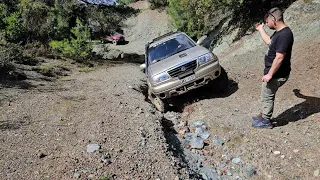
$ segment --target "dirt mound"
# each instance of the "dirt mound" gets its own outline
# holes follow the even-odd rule
[[[259,130],[251,128],[252,116],[260,112],[260,85],[264,67],[263,58],[267,48],[257,32],[248,35],[236,42],[232,42],[237,32],[223,38],[221,44],[212,49],[218,56],[223,67],[227,70],[229,77],[236,81],[238,87],[225,94],[217,95],[211,95],[200,90],[181,97],[179,106],[185,107],[182,114],[189,114],[183,120],[190,123],[199,120],[205,121],[212,136],[225,142],[222,147],[215,147],[213,155],[207,159],[214,159],[215,163],[224,164],[218,171],[232,171],[231,176],[247,177],[244,167],[251,167],[257,172],[253,179],[316,179],[319,175],[319,150],[320,104],[319,61],[320,54],[318,50],[320,46],[320,39],[319,35],[320,29],[320,1],[308,1],[299,0],[292,4],[285,12],[285,20],[288,26],[292,29],[295,39],[292,58],[292,70],[289,81],[280,89],[276,97],[274,117],[273,122],[276,127],[272,130]],[[241,165],[234,163],[229,159],[241,158]],[[194,109],[191,113],[187,112],[190,106]]]

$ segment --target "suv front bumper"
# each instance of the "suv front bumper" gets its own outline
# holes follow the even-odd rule
[[[206,84],[210,81],[216,79],[221,73],[221,68],[218,61],[213,63],[212,63],[202,66],[201,66],[194,70],[194,73],[195,79],[191,81],[185,82],[183,84],[182,80],[177,77],[171,79],[158,85],[153,87],[149,85],[150,88],[152,93],[156,96],[160,97],[161,99],[165,99],[185,93],[193,89],[199,88],[200,87]]]

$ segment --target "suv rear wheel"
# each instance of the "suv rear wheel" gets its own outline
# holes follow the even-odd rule
[[[157,110],[161,112],[165,112],[167,104],[162,99],[158,97],[153,94],[152,93],[150,89],[148,89],[148,97],[151,102],[156,108]]]

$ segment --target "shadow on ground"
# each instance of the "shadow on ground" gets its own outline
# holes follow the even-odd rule
[[[318,97],[307,96],[300,93],[300,90],[296,89],[292,90],[298,98],[304,99],[306,100],[288,109],[282,113],[273,120],[277,127],[278,126],[282,126],[286,125],[290,122],[293,122],[305,119],[310,116],[312,115],[320,112],[320,98]]]
[[[181,113],[183,112],[185,107],[196,102],[207,99],[224,98],[228,97],[233,94],[238,90],[238,83],[233,80],[229,79],[228,86],[229,87],[227,91],[222,93],[211,92],[213,91],[207,86],[204,86],[181,95],[180,96],[172,97],[170,101],[170,105],[168,109],[168,111],[180,112]]]
[[[177,132],[175,131],[173,127],[174,125],[171,121],[164,118],[161,121],[161,125],[162,125],[165,138],[168,145],[168,150],[172,152],[174,157],[180,160],[179,164],[175,164],[175,166],[179,166],[181,168],[187,168],[189,172],[189,178],[194,179],[202,179],[202,176],[195,172],[191,169],[188,166],[188,162],[186,159],[186,155],[185,155],[183,146],[177,136]]]
[[[193,90],[179,96],[172,97],[169,102],[167,102],[171,105],[168,107],[167,111],[172,111],[181,113],[185,110],[184,109],[186,106],[205,99],[224,98],[230,96],[238,90],[238,83],[233,80],[229,80],[228,85],[229,86],[228,91],[221,93],[216,93],[211,91],[209,87],[205,86]],[[145,96],[145,101],[149,103],[151,103],[151,102],[148,98],[148,86],[145,80],[142,80],[142,84],[138,89],[136,88],[132,88],[135,90],[141,93]]]
[[[118,45],[125,45],[129,44],[129,41],[122,41],[124,42],[119,42]]]
[[[27,82],[23,81],[14,81],[0,80],[0,89],[3,88],[15,88],[24,89],[28,89],[36,87],[36,86],[33,85]]]
[[[0,130],[4,131],[5,130],[15,130],[21,128],[22,126],[26,126],[30,124],[30,118],[31,117],[27,116],[22,119],[18,120],[8,120],[0,121]]]

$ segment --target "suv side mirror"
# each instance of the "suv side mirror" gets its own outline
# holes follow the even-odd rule
[[[144,63],[140,65],[140,70],[143,71],[146,69],[146,64]]]
[[[203,37],[202,35],[202,37],[198,39],[197,43],[198,45],[202,45],[204,41],[207,37],[205,34]]]

